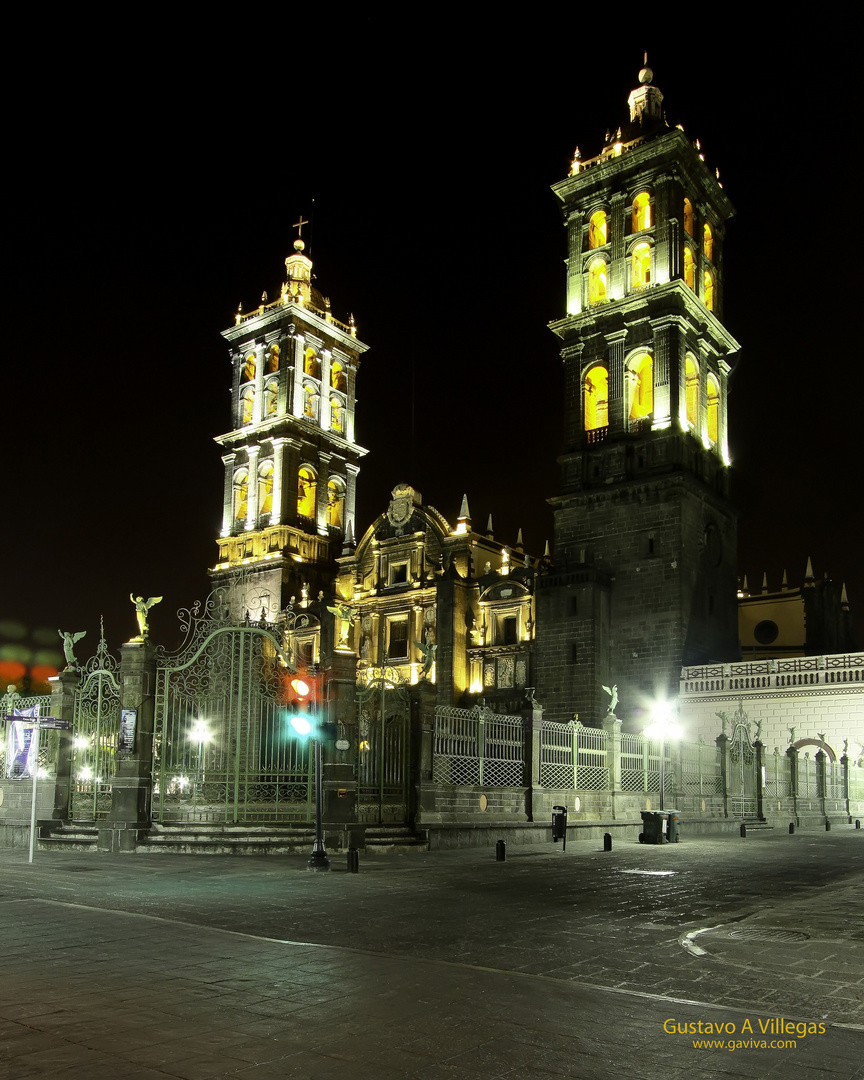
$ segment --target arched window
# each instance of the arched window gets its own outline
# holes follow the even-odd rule
[[[684,200],[684,231],[693,238],[694,232],[694,213],[691,201],[687,197]]]
[[[652,226],[650,196],[648,192],[641,192],[635,198],[633,202],[632,213],[632,231],[637,232]]]
[[[344,409],[342,401],[338,396],[334,395],[330,399],[330,427],[332,431],[338,434],[343,434]]]
[[[720,391],[718,382],[713,375],[709,375],[707,381],[707,438],[712,447],[717,445],[719,436],[719,425]]]
[[[248,472],[245,470],[240,470],[234,475],[233,486],[233,500],[234,520],[239,524],[244,523],[247,517],[248,505]]]
[[[705,256],[708,260],[713,261],[713,233],[710,224],[705,223],[703,233],[703,248]]]
[[[310,383],[305,383],[303,387],[304,401],[304,416],[313,419],[317,419],[318,413],[318,405],[319,395],[316,387]]]
[[[644,353],[636,356],[628,363],[627,367],[630,398],[629,418],[631,422],[638,421],[650,416],[653,411],[653,360],[650,354]]]
[[[326,519],[328,526],[340,529],[344,529],[345,486],[341,478],[331,477],[328,482],[328,501]]]
[[[714,274],[709,270],[705,270],[703,277],[704,286],[703,291],[703,301],[708,311],[714,311]]]
[[[603,365],[595,365],[586,374],[583,386],[584,390],[584,427],[587,432],[608,427],[608,371]]]
[[[642,288],[650,284],[651,276],[651,246],[647,243],[640,243],[634,248],[632,256],[631,284],[633,290]]]
[[[335,361],[331,364],[330,375],[330,379],[331,387],[343,393],[347,393],[347,384],[343,366],[339,361]]]
[[[254,404],[254,390],[251,386],[247,386],[241,393],[240,400],[240,422],[241,426],[251,424],[253,420]]]
[[[699,372],[694,358],[688,353],[685,364],[686,419],[690,428],[696,428],[698,424],[699,384]]]
[[[590,263],[588,288],[589,294],[589,305],[607,301],[607,265],[604,259],[596,259]]]
[[[241,381],[248,382],[254,381],[256,373],[256,359],[254,353],[247,356],[244,367],[243,374]]]
[[[260,515],[270,514],[272,510],[273,486],[273,466],[271,462],[265,462],[259,467],[258,476],[258,510]]]
[[[314,349],[310,347],[306,347],[304,355],[304,374],[312,378],[320,380],[321,376],[321,363]]]
[[[588,238],[589,244],[589,249],[594,249],[606,245],[608,237],[608,225],[606,211],[598,210],[590,217]]]
[[[297,510],[298,516],[315,519],[316,515],[317,481],[314,471],[310,466],[302,466],[298,473],[298,495]]]
[[[270,347],[268,356],[267,369],[267,373],[273,373],[278,372],[280,361],[280,353],[279,346],[275,344]]]
[[[264,387],[264,414],[266,417],[275,416],[277,412],[278,382],[275,378],[268,380]]]
[[[684,250],[684,276],[685,284],[690,288],[695,291],[695,269],[693,253],[689,245],[685,245]]]

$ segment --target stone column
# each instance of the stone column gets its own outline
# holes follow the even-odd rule
[[[843,770],[843,796],[845,811],[848,823],[852,823],[850,800],[849,767],[850,763],[848,755],[845,751],[839,760]]]
[[[56,769],[52,818],[60,821],[69,819],[70,791],[74,731],[71,726],[69,730],[58,731],[59,741],[55,765]],[[50,716],[69,721],[71,725],[74,720],[75,695],[79,684],[79,670],[67,668],[49,680],[51,684],[51,693]]]
[[[728,746],[729,740],[727,735],[723,732],[716,738],[715,742],[719,751],[723,800],[723,804],[724,818],[729,816],[728,808],[729,790],[729,763]]]
[[[303,334],[298,334],[295,339],[294,360],[293,404],[290,410],[295,417],[302,417],[304,410],[303,378],[304,370],[304,360],[305,338]]]
[[[608,380],[608,423],[610,435],[622,433],[627,430],[627,404],[628,396],[625,391],[624,356],[627,330],[620,330],[606,335],[606,349]]]
[[[345,536],[347,534],[349,521],[351,523],[353,537],[357,541],[355,514],[356,516],[356,498],[357,476],[359,472],[359,466],[346,463],[346,483],[344,525]]]
[[[142,643],[128,642],[121,647],[120,679],[121,687],[121,710],[134,710],[136,714],[134,737],[131,753],[117,760],[115,773],[112,777],[112,805],[110,817],[99,822],[98,850],[107,853],[134,852],[140,832],[148,830],[151,822],[151,809],[156,676],[155,650],[148,640]]]
[[[318,481],[316,493],[316,523],[318,535],[328,536],[327,514],[328,500],[328,485],[330,473],[331,455],[323,452],[319,454],[318,467]]]
[[[583,233],[581,212],[573,211],[568,214],[566,226],[568,237],[568,272],[567,295],[567,314],[574,315],[581,312],[583,299],[582,295],[583,285],[582,262],[582,237]]]
[[[247,515],[245,525],[246,531],[254,531],[257,527],[258,503],[258,458],[260,447],[256,445],[247,448],[248,463],[247,504]]]
[[[252,419],[254,424],[260,422],[264,415],[263,402],[264,368],[266,361],[266,351],[263,344],[257,344],[254,349],[256,361],[254,388],[254,403]]]
[[[233,491],[234,464],[236,455],[232,452],[222,455],[222,459],[225,469],[223,488],[223,504],[222,537],[230,536],[234,524]]]
[[[623,807],[623,792],[621,784],[621,720],[613,713],[607,713],[602,722],[602,728],[606,735],[606,757],[608,773],[609,793],[611,805],[610,810],[613,821],[618,815],[617,810],[622,809],[624,816],[627,816],[626,808]]]
[[[272,506],[270,520],[271,525],[280,524],[282,520],[283,506],[283,460],[286,438],[277,437],[272,439],[273,453],[273,481]]]
[[[815,756],[815,761],[817,785],[817,797],[820,803],[823,817],[828,818],[827,804],[827,785],[826,768],[827,756],[821,747]]]
[[[321,406],[319,412],[319,422],[322,430],[329,431],[331,424],[330,389],[330,376],[331,354],[329,349],[323,349],[320,354],[321,368],[321,378],[320,382],[321,394]]]
[[[671,421],[670,368],[670,354],[675,342],[671,320],[655,320],[652,372],[653,376],[653,412],[652,428],[656,430],[668,427]]]
[[[793,810],[797,824],[798,818],[798,748],[794,746],[789,746],[786,752],[786,756],[788,761],[790,780],[790,790],[792,798]]]
[[[409,807],[409,812],[416,827],[436,815],[436,794],[432,778],[436,691],[435,686],[426,680],[410,687],[410,786],[413,791],[413,805]]]

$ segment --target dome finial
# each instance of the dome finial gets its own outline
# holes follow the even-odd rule
[[[643,66],[639,73],[639,82],[643,85],[650,84],[653,79],[653,73],[652,69],[648,67],[647,54],[647,50],[644,54]]]

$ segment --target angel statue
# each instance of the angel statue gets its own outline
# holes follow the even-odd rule
[[[63,648],[67,666],[67,670],[76,669],[77,663],[73,648],[75,644],[86,635],[86,631],[76,632],[78,633],[58,631],[59,635],[63,641]]]
[[[142,596],[135,597],[130,592],[130,601],[135,605],[136,617],[139,628],[139,637],[133,640],[143,641],[149,634],[149,628],[148,615],[150,608],[162,601],[163,597],[151,597],[145,601]]]
[[[423,656],[423,666],[420,675],[421,678],[428,678],[433,664],[435,660],[435,653],[438,646],[431,641],[431,631],[427,631],[425,644],[417,641],[414,642],[416,648],[420,651]]]
[[[610,695],[610,700],[607,715],[614,716],[615,711],[618,701],[618,691],[617,684],[613,684],[612,688],[601,684],[602,690],[606,693]]]
[[[795,735],[795,727],[789,727],[788,730],[790,734],[789,745],[793,745],[795,741],[796,736]]]
[[[335,606],[328,606],[327,611],[340,621],[338,647],[342,648],[347,646],[352,621],[357,609],[337,598]]]

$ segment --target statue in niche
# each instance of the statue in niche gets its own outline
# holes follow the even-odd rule
[[[615,714],[615,709],[618,703],[618,688],[616,683],[609,687],[601,684],[602,690],[610,696],[610,700],[607,711],[607,715],[614,716]]]
[[[361,659],[369,659],[370,653],[370,636],[364,633],[361,638],[359,654]]]
[[[336,606],[327,606],[327,610],[340,622],[339,629],[338,647],[346,647],[350,630],[351,622],[356,612],[356,608],[348,604],[341,600],[337,599]]]
[[[59,635],[63,641],[63,647],[67,670],[73,670],[77,669],[77,662],[75,657],[73,648],[76,642],[86,636],[86,631],[76,632],[78,633],[58,631]]]
[[[135,606],[136,617],[139,629],[139,634],[135,641],[144,641],[149,635],[149,610],[163,600],[163,596],[149,598],[145,601],[142,596],[135,597],[130,592],[130,600]]]

